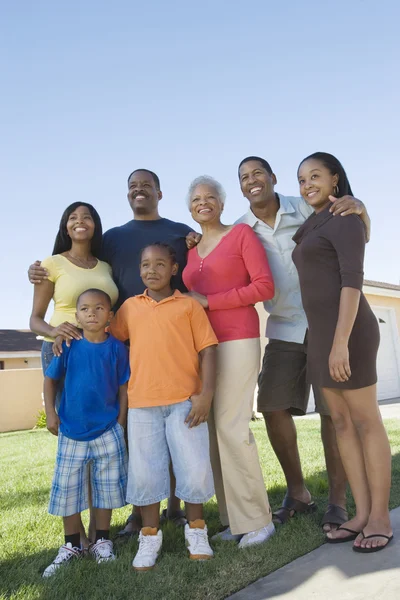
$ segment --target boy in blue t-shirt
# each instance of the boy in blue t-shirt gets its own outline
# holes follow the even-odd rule
[[[44,578],[53,575],[60,566],[81,555],[79,526],[81,511],[88,509],[88,464],[90,468],[90,478],[96,523],[96,541],[89,549],[98,563],[114,560],[113,545],[109,537],[112,509],[124,506],[127,480],[127,453],[124,436],[127,413],[127,383],[129,379],[128,349],[121,342],[105,332],[105,328],[112,315],[110,298],[104,291],[90,288],[78,297],[76,318],[83,330],[83,339],[72,341],[68,348],[64,342],[62,354],[58,357],[54,357],[46,372],[44,387],[44,397],[48,431],[58,436],[58,448],[48,513],[63,517],[65,538],[56,558],[43,573]],[[58,379],[65,378],[58,415],[55,410],[55,401]]]

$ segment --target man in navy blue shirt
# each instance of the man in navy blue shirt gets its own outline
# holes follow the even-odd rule
[[[144,292],[144,285],[140,277],[139,266],[140,251],[146,246],[156,242],[160,242],[170,245],[175,249],[179,266],[179,271],[174,281],[174,287],[181,291],[186,291],[182,281],[182,271],[186,264],[186,236],[192,231],[188,226],[160,217],[158,210],[158,204],[162,197],[159,178],[155,173],[145,169],[138,169],[131,173],[128,179],[128,199],[135,218],[124,225],[110,229],[104,234],[103,239],[102,259],[109,263],[112,268],[114,280],[120,290],[117,308],[128,298]]]

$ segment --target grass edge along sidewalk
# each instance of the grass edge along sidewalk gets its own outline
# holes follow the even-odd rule
[[[58,548],[63,541],[61,519],[47,515],[47,506],[54,462],[57,440],[46,431],[19,432],[0,435],[0,599],[78,600],[85,598],[96,600],[135,598],[135,600],[220,600],[321,545],[324,539],[319,525],[327,500],[327,480],[320,436],[318,419],[297,421],[300,449],[306,481],[318,506],[316,515],[296,518],[279,530],[271,541],[258,547],[241,550],[233,543],[214,543],[215,559],[206,563],[195,563],[188,560],[182,531],[169,524],[164,527],[163,551],[153,572],[135,573],[130,566],[137,548],[137,540],[131,540],[116,546],[118,559],[112,564],[97,565],[92,559],[85,559],[60,570],[52,579],[45,581],[40,577],[44,569],[54,558]],[[263,422],[259,421],[252,425],[257,440],[261,463],[273,508],[278,507],[284,492],[284,477],[267,439]],[[393,458],[393,479],[390,508],[400,505],[400,430],[398,420],[385,421],[391,442]],[[206,518],[211,536],[219,529],[217,507],[213,499],[206,506]],[[114,512],[111,535],[115,535],[130,512],[128,507]],[[349,500],[350,513],[354,510],[354,504]],[[351,551],[344,546],[343,552]]]

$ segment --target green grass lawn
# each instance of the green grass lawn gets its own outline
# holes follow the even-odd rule
[[[169,524],[164,527],[163,550],[155,570],[138,574],[131,569],[131,562],[137,548],[137,541],[132,540],[117,546],[117,560],[111,564],[97,565],[93,559],[85,559],[60,570],[52,579],[42,580],[41,573],[54,558],[59,546],[63,543],[62,519],[46,514],[57,440],[45,430],[0,434],[0,599],[80,600],[133,599],[138,600],[217,600],[222,599],[322,544],[323,538],[319,525],[326,503],[327,481],[319,432],[319,420],[297,420],[300,450],[307,484],[318,505],[318,511],[315,515],[296,518],[279,530],[277,535],[266,544],[246,550],[239,550],[234,543],[219,543],[214,545],[215,559],[205,563],[192,562],[187,558],[182,531]],[[284,479],[266,436],[263,421],[253,424],[265,478],[273,508],[279,507],[284,493]],[[391,498],[391,508],[400,505],[400,430],[398,421],[387,421],[393,456],[393,482]],[[219,530],[218,511],[214,500],[206,504],[206,518],[211,536]],[[129,513],[128,507],[113,512],[112,535],[120,529]],[[349,510],[355,509],[349,498]]]

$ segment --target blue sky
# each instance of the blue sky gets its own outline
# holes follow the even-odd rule
[[[366,252],[365,277],[399,284],[399,143],[400,125],[399,106],[400,8],[396,0],[339,0],[333,4],[306,0],[300,2],[255,0],[249,3],[232,0],[113,2],[96,0],[62,2],[17,0],[0,6],[0,118],[1,202],[0,237],[3,280],[0,298],[0,328],[27,328],[33,290],[26,277],[27,266],[37,258],[46,258],[51,252],[61,213],[69,203],[79,200],[92,202],[100,213],[105,229],[126,222],[132,217],[126,197],[126,177],[135,168],[146,167],[159,173],[164,197],[159,207],[162,216],[191,224],[184,197],[191,179],[205,173],[220,179],[228,193],[224,221],[232,222],[247,210],[247,201],[241,196],[236,174],[238,162],[246,155],[256,154],[267,157],[278,177],[277,192],[298,196],[296,170],[301,158],[318,149],[336,154],[345,166],[355,195],[366,203],[373,222],[372,239]]]

